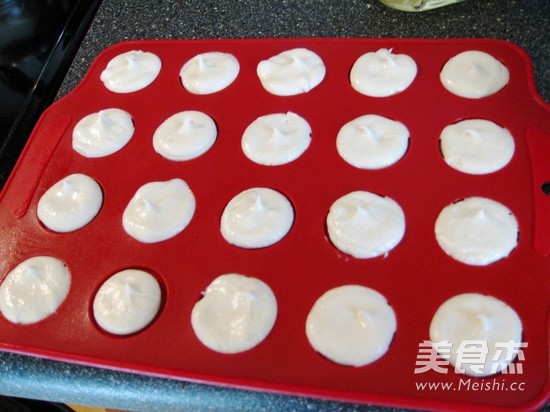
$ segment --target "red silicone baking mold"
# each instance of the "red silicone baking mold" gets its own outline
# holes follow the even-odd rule
[[[536,409],[549,400],[550,198],[541,188],[550,178],[550,109],[535,92],[531,65],[525,53],[514,45],[496,40],[352,39],[275,39],[265,40],[134,41],[113,45],[98,56],[79,87],[44,112],[0,197],[0,281],[20,262],[35,255],[50,255],[65,261],[73,277],[70,294],[55,314],[37,324],[15,326],[0,315],[0,347],[5,350],[85,364],[222,385],[356,402],[427,408],[501,408]],[[453,295],[474,292],[495,296],[514,308],[523,322],[524,360],[519,360],[523,370],[476,380],[452,371],[414,373],[420,344],[429,338],[429,323],[438,306]],[[329,289],[346,284],[360,284],[377,290],[389,300],[397,316],[397,331],[388,353],[376,362],[358,369],[330,363],[310,347],[305,334],[305,319],[316,299]],[[208,284],[220,274],[236,272],[260,278],[270,286],[278,299],[279,314],[271,334],[255,348],[240,354],[226,355],[207,350],[196,338],[189,323],[192,307]],[[509,207],[520,224],[519,244],[509,257],[485,267],[468,266],[450,258],[439,247],[434,236],[434,223],[443,206],[468,196],[486,196]],[[385,257],[357,260],[337,251],[326,238],[325,218],[331,203],[353,190],[365,190],[396,199],[405,212],[407,227],[403,241]],[[147,329],[127,337],[114,337],[100,330],[92,320],[92,299],[102,282],[117,271],[135,266],[152,272],[162,284],[164,298],[160,314]],[[289,234],[276,245],[258,250],[244,250],[228,244],[219,233],[220,216],[227,202],[237,193],[254,186],[267,186],[286,194],[295,208],[295,222]],[[142,184],[176,177],[187,181],[196,198],[197,208],[190,225],[176,237],[157,244],[142,244],[124,233],[121,222],[124,206]],[[517,146],[512,161],[499,172],[481,176],[465,175],[445,165],[438,147],[439,132],[447,125],[466,118],[486,118],[510,130]],[[335,136],[342,125],[363,114],[377,114],[403,122],[410,130],[410,146],[404,158],[390,168],[373,171],[355,169],[340,158],[336,150]],[[240,143],[243,130],[260,115],[290,111],[304,117],[312,127],[312,142],[306,153],[290,164],[272,167],[258,165],[245,158]],[[84,228],[68,234],[52,233],[39,223],[35,211],[40,196],[54,183],[71,173],[84,173],[94,178],[104,190],[104,204],[98,216]],[[294,47],[305,47],[317,53],[327,65],[325,81],[307,94],[285,97],[272,96],[263,89],[256,74],[257,62]],[[382,48],[409,55],[418,63],[418,77],[406,91],[388,98],[373,98],[359,94],[350,87],[348,74],[358,56]],[[439,72],[448,59],[465,50],[483,50],[501,61],[510,71],[510,83],[493,96],[475,100],[458,97],[445,90],[439,80]],[[154,152],[151,139],[156,128],[171,115],[184,110],[201,110],[215,119],[219,132],[215,145],[200,158],[183,162],[170,162]],[[82,117],[105,108],[120,108],[133,115],[135,134],[122,150],[105,158],[87,159],[72,150],[72,129]],[[240,75],[227,89],[211,95],[192,95],[183,88],[178,77],[181,66],[197,54],[212,51],[231,52],[240,62]],[[99,76],[111,58],[130,50],[155,52],[163,62],[160,74],[150,86],[134,93],[118,94],[106,90]],[[427,382],[453,385],[451,389],[418,389]]]

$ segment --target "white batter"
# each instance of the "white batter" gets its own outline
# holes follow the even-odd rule
[[[417,67],[415,62],[410,56],[403,54],[393,54],[391,50],[383,48],[375,52],[370,52],[363,55],[357,59],[352,68],[350,74],[350,81],[353,88],[360,93],[372,97],[387,97],[402,92],[410,86],[415,78],[417,73]]]
[[[509,163],[513,156],[515,148],[514,139],[508,130],[490,121],[481,119],[469,119],[444,127],[440,137],[441,149],[445,162],[451,167],[464,173],[478,175],[491,173],[501,169]]]
[[[161,289],[156,279],[144,270],[128,269],[117,273],[105,281],[97,292],[93,302],[93,316],[100,327],[108,332],[118,335],[125,335],[137,332],[147,326],[157,315],[161,302]]]
[[[450,362],[459,373],[480,377],[496,374],[506,368],[514,358],[520,346],[513,347],[510,354],[507,349],[498,348],[500,344],[521,343],[522,335],[522,324],[518,315],[510,306],[496,298],[476,293],[467,293],[452,297],[440,306],[433,317],[430,327],[430,339],[433,343],[448,342],[452,345],[450,353]],[[475,353],[486,353],[484,362],[480,362]]]
[[[386,254],[400,242],[405,232],[405,217],[402,209],[395,201],[387,197],[382,197],[366,191],[355,191],[344,196],[335,201],[330,208],[326,221],[329,237],[331,241],[337,249],[356,258],[371,258]]]
[[[37,206],[37,215],[40,221],[49,229],[55,232],[65,233],[74,231],[83,227],[92,221],[96,216],[101,208],[103,201],[103,194],[101,188],[95,180],[84,174],[72,174],[62,179],[46,191],[41,197]]]
[[[388,351],[397,327],[395,314],[385,297],[375,290],[360,285],[346,285],[329,290],[316,301],[307,318],[306,325],[306,335],[312,347],[318,352],[330,360],[341,365],[360,367],[376,361]]]
[[[408,149],[409,141],[409,132],[405,125],[400,122],[376,115],[364,115],[353,120],[344,125],[338,133],[336,143],[338,152],[343,159],[350,164],[358,168],[365,169],[380,169],[393,165],[403,157]]]
[[[460,53],[449,60],[444,66],[440,74],[440,81],[447,90],[456,95],[467,98],[477,99],[489,96],[501,90],[509,81],[509,71],[503,64],[492,56],[482,51],[471,50]]]
[[[292,205],[284,195],[272,189],[256,187],[244,191],[237,195],[228,203],[223,212],[220,225],[221,232],[226,241],[236,246],[249,249],[255,249],[270,246],[278,242],[289,232],[294,220],[294,211]]]
[[[125,209],[123,215],[123,227],[128,234],[137,240],[144,243],[156,243],[173,237],[182,231],[189,223],[194,215],[196,203],[194,196],[186,182],[177,178],[167,181],[147,183],[139,188]]]
[[[128,143],[133,135],[135,127],[131,115],[127,112],[120,109],[112,108],[90,114],[79,121],[73,130],[72,137],[72,145],[74,150],[85,157],[92,158],[97,158],[107,156],[118,151]]]
[[[508,256],[517,245],[519,229],[517,220],[510,210],[500,203],[487,198],[477,197],[471,197],[447,206],[440,212],[435,224],[435,234],[440,247],[451,257],[463,263],[478,266],[483,266],[495,262]]]
[[[305,119],[294,113],[289,112],[285,114],[283,113],[272,114],[260,117],[250,124],[246,129],[242,138],[242,148],[245,155],[251,160],[259,164],[271,166],[286,164],[296,159],[302,155],[310,145],[311,139],[311,128],[309,124]]]
[[[326,69],[323,61],[316,53],[304,48],[297,48],[281,52],[281,53],[259,63],[257,67],[257,73],[262,85],[269,93],[280,96],[289,96],[296,95],[308,92],[320,84],[324,78],[326,73]]]
[[[153,137],[153,144],[155,151],[165,158],[174,161],[181,161],[190,160],[198,157],[205,153],[212,147],[216,140],[217,136],[217,128],[213,119],[204,113],[197,111],[184,111],[173,115],[163,122],[156,130]]]
[[[240,70],[240,66],[238,61],[232,54],[217,52],[209,52],[197,55],[184,64],[180,72],[180,78],[185,89],[191,93],[202,95],[218,92],[228,87],[237,77]]]
[[[208,286],[202,297],[195,305],[192,312],[191,321],[194,332],[199,340],[207,347],[217,352],[232,354],[242,352],[253,348],[265,339],[274,325],[277,315],[277,302],[275,296],[269,286],[259,279],[238,274],[226,274],[218,277]]]
[[[26,260],[10,271],[0,286],[0,311],[10,322],[18,324],[30,324],[38,322],[55,313],[68,294],[70,287],[71,279],[69,271],[65,264],[56,258],[45,256],[36,256]]]
[[[100,78],[108,90],[118,93],[131,93],[143,89],[152,83],[158,75],[162,66],[161,61],[155,54],[148,52],[132,50],[121,54],[113,58],[108,64],[101,74]]]

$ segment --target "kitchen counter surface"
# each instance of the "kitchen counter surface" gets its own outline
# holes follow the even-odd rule
[[[545,0],[473,0],[421,13],[409,13],[393,10],[374,0],[194,0],[175,1],[133,0],[104,0],[60,91],[60,96],[69,92],[80,82],[95,57],[107,47],[120,41],[138,39],[206,39],[229,38],[340,37],[461,38],[492,38],[510,41],[522,47],[529,55],[533,63],[537,89],[546,101],[550,101],[550,3]]]
[[[471,0],[444,8],[421,13],[406,13],[392,10],[374,0],[177,0],[104,0],[61,87],[58,97],[64,96],[80,82],[93,60],[102,50],[118,42],[131,39],[178,39],[328,37],[492,38],[510,41],[522,47],[529,55],[533,63],[536,88],[546,102],[550,101],[550,2],[546,0]],[[350,404],[224,388],[106,370],[7,353],[0,353],[0,394],[70,403],[93,405],[130,410],[157,411],[203,410],[216,411],[275,411],[292,410],[357,411],[390,410],[375,406]]]

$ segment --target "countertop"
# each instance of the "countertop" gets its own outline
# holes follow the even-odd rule
[[[173,0],[104,0],[58,93],[59,98],[70,92],[82,79],[94,58],[108,46],[128,39],[178,39],[328,37],[493,38],[510,41],[522,47],[529,55],[533,64],[536,88],[545,101],[550,101],[550,2],[546,0],[471,0],[447,7],[420,13],[406,13],[392,10],[374,0]],[[0,353],[0,394],[70,403],[93,405],[129,410],[158,411],[200,410],[251,411],[313,410],[338,411],[354,410],[359,411],[388,410],[377,406],[359,405],[216,387],[76,365],[8,353]]]
[[[283,0],[279,1],[259,0],[186,0],[182,1],[126,0],[121,1],[105,0],[102,5],[84,41],[60,90],[59,96],[65,95],[80,82],[94,58],[107,47],[120,41],[136,39],[206,39],[229,38],[342,37],[459,38],[490,38],[507,40],[521,46],[529,55],[534,67],[536,87],[544,100],[550,102],[550,27],[547,22],[550,17],[550,2],[543,0],[473,0],[421,13],[405,13],[388,8],[376,0]]]

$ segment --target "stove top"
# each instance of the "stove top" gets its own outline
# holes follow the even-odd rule
[[[41,113],[52,103],[60,85],[96,12],[102,0],[0,0],[0,188],[3,186]]]

